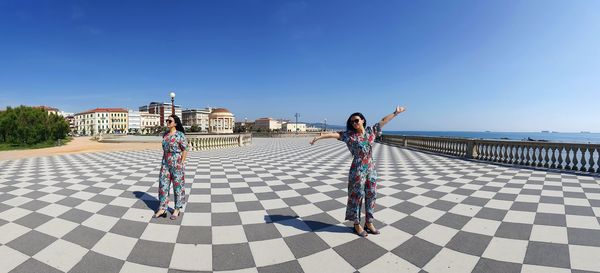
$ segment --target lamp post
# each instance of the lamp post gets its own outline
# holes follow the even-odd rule
[[[295,128],[296,134],[298,134],[298,117],[301,115],[298,113],[295,114],[296,121]]]
[[[175,111],[174,100],[176,94],[173,92],[170,93],[172,108],[171,106],[172,114],[173,115],[175,115]]]
[[[325,117],[324,122],[324,130],[326,133],[327,129],[327,120]]]

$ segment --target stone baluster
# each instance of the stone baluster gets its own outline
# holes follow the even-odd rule
[[[571,162],[572,164],[571,155],[571,147],[569,146],[565,146],[565,153],[566,151],[565,157],[565,161],[566,165],[565,166],[564,165],[565,169],[570,170],[571,168]]]
[[[543,147],[541,146],[537,146],[537,161],[536,166],[538,167],[542,167],[543,165]]]
[[[499,159],[498,152],[498,145],[499,144],[495,143],[493,144],[492,145],[492,160],[490,161],[494,162],[498,162],[498,157]]]
[[[511,146],[511,159],[510,163],[513,164],[518,164],[518,151],[519,153],[518,145],[514,144],[512,145]]]
[[[551,161],[549,165],[550,168],[558,168],[556,152],[557,148],[556,146],[551,146],[550,149],[552,151],[552,155],[550,159]]]
[[[596,162],[594,157],[595,157],[596,148],[590,147],[592,148],[589,148],[590,159],[589,160],[589,166],[587,170],[587,172],[591,172],[590,173],[594,172],[594,170]]]
[[[564,156],[563,158],[564,146],[562,145],[558,147],[557,156],[558,156],[557,163],[557,168],[560,169],[564,169]]]
[[[549,152],[550,146],[544,146],[545,154],[544,158],[544,162],[543,166],[546,168],[550,167],[551,165],[552,164],[548,161],[550,161]]]
[[[495,158],[495,162],[497,162],[501,163],[502,161],[502,144],[497,143],[495,149],[496,154]]]
[[[481,151],[481,160],[487,161],[488,159],[489,161],[489,144],[485,143],[482,143],[481,146],[482,150]]]
[[[535,157],[535,162],[534,166],[539,167],[543,166],[542,165],[542,150],[540,146],[538,146],[534,148],[537,151],[534,151]]]
[[[596,149],[596,154],[598,154],[598,159],[593,160],[596,162],[596,173],[600,173],[600,147],[597,148],[594,148],[595,151]],[[592,156],[594,156],[593,154]]]
[[[571,168],[571,170],[578,170],[579,168],[579,160],[577,154],[579,150],[579,148],[577,147],[573,147],[573,157],[572,161],[573,165]]]
[[[581,167],[577,169],[580,171],[587,171],[587,166],[586,168],[587,162],[586,158],[587,148],[583,147],[581,149],[581,162],[580,160]]]
[[[532,165],[531,156],[531,152],[529,144],[524,146],[525,157],[525,161],[524,165],[530,166]]]

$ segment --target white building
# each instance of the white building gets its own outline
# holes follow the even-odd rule
[[[204,109],[189,109],[182,111],[182,122],[184,126],[197,126],[201,132],[209,132],[209,120],[212,109],[210,108],[206,108]]]
[[[257,130],[268,131],[278,130],[282,128],[282,125],[280,121],[270,118],[260,118],[255,120],[255,122],[253,130]]]
[[[307,131],[307,127],[306,124],[302,123],[298,123],[288,122],[289,123],[284,123],[282,126],[282,130],[288,132],[305,132]]]
[[[74,113],[70,112],[59,111],[57,114],[63,117],[74,116]]]
[[[319,127],[307,127],[306,130],[308,132],[320,132],[324,131],[324,129]]]
[[[128,110],[121,108],[97,108],[84,112],[75,114],[75,124],[78,134],[85,135],[96,135],[102,133],[124,133],[128,131]]]
[[[128,120],[129,133],[136,133],[141,131],[141,115],[139,111],[132,110],[128,110],[129,119]]]

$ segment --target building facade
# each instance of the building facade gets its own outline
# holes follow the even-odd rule
[[[128,110],[121,108],[97,108],[84,112],[75,114],[75,125],[77,129],[77,133],[81,135],[94,135],[106,133],[114,133],[119,134],[128,132]]]
[[[67,115],[69,116],[64,116],[65,119],[69,125],[69,131],[72,135],[73,134],[77,131],[76,121],[75,120],[75,116],[73,115]]]
[[[160,119],[160,115],[158,114],[153,114],[146,112],[140,112],[140,129],[142,133],[149,133],[156,128],[160,126],[161,126]]]
[[[235,118],[233,114],[228,110],[224,108],[217,108],[212,110],[211,114],[209,116],[209,132],[218,134],[225,133],[233,133],[234,128],[235,124]]]
[[[282,127],[281,122],[277,120],[270,118],[260,118],[255,120],[255,122],[253,130],[258,131],[267,131],[280,130]]]
[[[289,123],[284,123],[282,126],[282,131],[291,132],[305,132],[307,131],[307,127],[306,124],[302,123],[298,123],[288,122]]]
[[[324,128],[316,127],[307,127],[306,130],[308,132],[319,132],[324,131]]]
[[[171,103],[153,102],[152,102],[148,105],[139,107],[139,111],[142,112],[147,112],[153,114],[159,114],[160,118],[160,123],[162,126],[166,126],[166,120],[171,114],[172,116],[172,107]],[[181,106],[177,105],[175,105],[175,113],[178,117],[182,118],[182,111]]]
[[[213,109],[209,108],[204,109],[188,109],[182,111],[182,122],[184,126],[197,126],[201,132],[209,132],[209,127],[210,115]]]
[[[47,106],[34,106],[31,108],[34,108],[41,109],[45,111],[49,114],[54,114],[58,115],[60,112],[60,110],[56,108]]]
[[[128,133],[137,133],[141,131],[141,115],[139,111],[132,110],[128,110]]]
[[[253,130],[254,126],[254,122],[242,121],[240,122],[235,122],[234,128],[234,132],[249,132]]]
[[[66,117],[70,116],[74,116],[75,113],[69,112],[59,111],[57,114],[61,116],[66,118]]]

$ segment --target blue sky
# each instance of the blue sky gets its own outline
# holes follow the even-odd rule
[[[77,112],[97,107],[121,107],[134,108],[152,101],[167,101],[170,90],[177,93],[176,102],[186,107],[218,106],[230,109],[239,120],[269,116],[292,119],[297,111],[303,121],[318,122],[326,118],[329,124],[343,124],[351,112],[362,111],[370,123],[393,111],[396,104],[407,106],[408,111],[389,124],[387,130],[595,131],[600,133],[600,15],[600,1],[556,1],[550,0],[504,1],[286,1],[282,0],[214,1],[58,1],[0,0],[0,107],[20,105],[50,105],[65,111]]]

